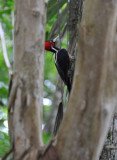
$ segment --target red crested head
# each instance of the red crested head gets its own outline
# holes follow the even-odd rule
[[[48,40],[50,41],[45,41],[45,50],[50,51],[53,46],[54,48],[55,42],[52,41],[54,40]]]
[[[58,38],[58,36],[52,40],[46,41],[45,42],[45,50],[50,51],[51,51],[52,48],[55,47],[55,43]]]

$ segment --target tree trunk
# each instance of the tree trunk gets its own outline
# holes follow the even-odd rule
[[[83,8],[83,0],[70,0],[68,3],[69,14],[68,18],[68,22],[69,36],[69,46],[68,48],[69,54],[75,57],[76,55],[76,43],[78,39],[77,40],[78,36],[78,31],[77,26],[80,21],[81,21]]]
[[[45,38],[46,7],[45,1],[41,0],[40,1],[36,0],[29,0],[31,1],[25,0],[26,1],[15,0],[15,19],[14,42],[14,53],[15,51],[14,60],[14,69],[13,82],[11,90],[8,104],[9,114],[9,119],[11,138],[12,143],[14,147],[13,158],[15,160],[19,159],[23,159],[23,156],[28,150],[31,155],[27,158],[32,159],[31,157],[33,154],[33,160],[35,159],[36,151],[39,147],[43,145],[42,138],[42,109],[43,87],[43,75],[44,53],[44,36]],[[12,106],[12,113],[10,112]]]
[[[106,141],[101,155],[100,160],[117,160],[117,107],[116,105],[115,113],[113,119],[111,123],[111,125]],[[113,46],[114,50],[114,73],[115,77],[114,78],[117,83],[117,20],[116,22],[116,31],[115,38]],[[116,87],[116,91],[117,93],[117,89]]]
[[[79,45],[74,78],[73,86],[69,102],[67,111],[65,115],[59,131],[58,136],[56,147],[57,154],[58,154],[61,160],[83,160],[98,160],[107,134],[112,116],[117,102],[116,87],[117,85],[114,80],[114,50],[113,46],[116,30],[117,8],[117,1],[86,0],[85,5],[82,24],[81,24],[79,33],[80,33]]]

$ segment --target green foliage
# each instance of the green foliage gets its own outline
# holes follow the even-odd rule
[[[5,33],[7,33],[7,35],[11,38],[12,31],[13,27],[11,21],[11,12],[14,11],[14,0],[0,0],[0,19],[4,28]]]
[[[54,54],[53,56],[51,52],[47,52],[45,56],[45,59],[44,72],[45,73],[44,76],[45,81],[47,79],[51,79],[51,82],[54,84],[56,80],[56,76],[53,74],[57,73],[56,70],[54,63]]]
[[[0,157],[2,157],[5,153],[9,151],[10,146],[9,137],[5,132],[0,131]]]
[[[10,147],[10,143],[8,134],[7,119],[7,111],[6,106],[0,106],[0,157],[1,157],[8,151]]]
[[[47,22],[51,20],[49,19],[52,19],[53,16],[57,15],[58,3],[58,2],[54,0],[50,0],[48,4],[47,17]],[[68,0],[60,0],[59,4],[59,8],[62,8],[63,6],[67,1]]]
[[[51,134],[47,134],[43,133],[43,140],[44,144],[47,144],[51,139],[52,135]]]
[[[1,46],[0,44],[0,82],[7,83],[8,81],[8,69],[6,67],[4,60],[2,51]]]

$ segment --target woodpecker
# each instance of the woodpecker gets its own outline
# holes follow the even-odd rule
[[[50,51],[54,53],[55,53],[55,65],[60,76],[63,81],[67,87],[70,94],[71,88],[71,84],[70,80],[69,73],[68,74],[70,67],[70,60],[69,55],[66,49],[60,49],[55,46],[55,43],[58,37],[55,38],[55,39],[47,41],[45,41],[45,50]]]

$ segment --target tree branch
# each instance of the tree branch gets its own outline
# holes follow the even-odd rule
[[[6,47],[4,35],[4,32],[3,31],[1,21],[0,23],[0,36],[2,45],[3,53],[4,58],[7,69],[8,67],[9,76],[13,75],[12,74],[12,71],[10,63],[8,57]]]
[[[9,113],[12,106],[13,102],[14,104],[14,99],[16,94],[18,83],[17,78],[16,78],[13,84],[13,86],[11,86],[11,89],[9,97],[8,106],[8,111]]]

